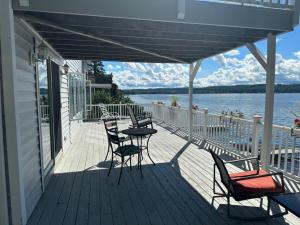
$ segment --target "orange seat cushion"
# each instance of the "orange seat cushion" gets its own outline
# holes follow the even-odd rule
[[[242,193],[252,193],[250,194],[257,193],[275,193],[282,192],[282,186],[275,180],[274,180],[272,176],[268,176],[264,177],[259,177],[250,179],[242,180],[234,182],[234,186],[235,186],[237,192]],[[236,173],[229,174],[230,177],[233,181],[239,178],[250,176],[252,177],[256,175],[257,171],[255,170],[253,171],[248,171]],[[258,175],[261,175],[268,174],[268,172],[264,170],[260,170]]]

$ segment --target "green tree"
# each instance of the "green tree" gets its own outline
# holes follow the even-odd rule
[[[96,91],[92,98],[92,103],[95,104],[103,103],[104,104],[112,104],[112,98],[108,92],[104,90],[99,90],[101,91]]]
[[[105,72],[104,66],[102,62],[103,61],[90,61],[92,62],[88,64],[88,72],[91,74],[95,76],[98,76],[105,75],[106,71]]]
[[[103,103],[104,104],[120,104],[118,103],[125,104],[132,104],[133,102],[128,96],[124,95],[122,91],[118,90],[117,90],[115,95],[112,97],[109,92],[104,90],[99,90],[101,91],[96,91],[92,98],[92,103],[95,104]]]

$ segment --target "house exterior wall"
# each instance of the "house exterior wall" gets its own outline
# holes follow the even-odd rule
[[[12,25],[12,34],[11,43],[14,48],[10,56],[10,60],[15,63],[10,64],[11,70],[9,71],[12,78],[7,86],[11,86],[12,90],[10,96],[6,97],[9,89],[7,87],[4,93],[6,102],[4,106],[13,105],[14,109],[10,109],[6,108],[6,115],[11,114],[14,118],[11,120],[5,119],[7,129],[7,133],[13,141],[14,147],[12,148],[10,143],[7,147],[7,151],[14,152],[14,156],[18,160],[7,160],[8,166],[8,170],[13,177],[13,171],[17,170],[18,177],[10,178],[10,190],[15,187],[19,195],[14,195],[8,204],[13,205],[17,204],[19,210],[13,210],[12,217],[12,224],[25,224],[36,206],[42,194],[45,187],[41,152],[42,152],[40,141],[39,114],[38,80],[35,66],[31,64],[30,54],[42,40],[41,38],[35,31],[22,21],[13,16]],[[71,142],[71,128],[73,129],[72,133],[75,134],[79,128],[81,121],[77,121],[74,125],[70,123],[69,114],[68,79],[67,75],[61,75],[61,102],[62,136],[63,150],[68,149]],[[3,189],[2,186],[6,187],[5,176],[1,176],[5,173],[4,165],[3,150],[1,147],[0,152],[1,165],[0,170],[1,178],[0,182],[1,190],[0,197],[1,207],[9,208],[5,204],[7,196],[8,190]],[[64,61],[57,53],[49,49],[49,57],[58,64],[63,65]],[[68,62],[72,70],[82,72],[82,65],[81,61]],[[8,211],[1,209],[1,219],[2,215]],[[12,166],[12,162],[18,166]],[[10,129],[15,126],[15,130]],[[10,40],[7,37],[6,41]],[[5,82],[9,79],[4,79]],[[12,142],[8,139],[7,142]],[[1,220],[0,224],[3,224]]]
[[[74,121],[70,121],[70,117],[69,115],[70,111],[69,104],[69,83],[68,75],[62,75],[61,78],[61,103],[62,107],[61,111],[62,127],[62,129],[63,151],[67,151],[72,141],[72,139],[80,128],[80,124],[83,122],[79,120]],[[69,67],[69,72],[86,72],[83,70],[85,70],[83,66],[82,61],[78,60],[66,60],[65,62]]]
[[[17,134],[19,141],[18,149],[20,157],[21,176],[23,181],[23,187],[25,202],[26,213],[27,217],[30,215],[42,193],[41,172],[41,164],[39,140],[39,128],[37,102],[36,78],[35,67],[29,64],[29,52],[34,50],[33,35],[20,24],[18,20],[15,21],[15,35],[16,57],[16,73],[15,75],[17,80],[15,89],[16,91],[15,99],[16,103],[16,112],[18,124],[17,129]]]

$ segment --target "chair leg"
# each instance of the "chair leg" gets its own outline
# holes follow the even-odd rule
[[[130,160],[129,158],[130,162],[130,171],[132,171],[132,167],[131,154],[130,156]]]
[[[108,174],[107,176],[109,176],[112,168],[113,162],[113,153],[112,151],[111,162]]]
[[[227,214],[229,218],[231,218],[230,211],[230,196],[227,196]]]
[[[139,153],[138,156],[139,165],[140,169],[141,178],[143,178],[142,168],[141,161],[142,161],[141,158],[141,153]]]
[[[105,158],[104,162],[105,160],[106,162],[110,149],[110,145],[108,143],[108,148]]]
[[[214,163],[213,174],[213,193],[216,194],[215,185],[215,180],[216,178],[215,173],[216,169],[216,165]]]
[[[122,174],[124,161],[124,157],[122,157],[121,162],[121,168],[118,181],[118,186],[120,183],[120,182]]]
[[[242,221],[263,221],[269,219],[271,217],[269,213],[270,209],[268,208],[270,207],[269,202],[269,198],[268,201],[267,211],[265,211],[266,215],[261,216],[247,217],[243,216],[239,216],[231,215],[230,210],[231,207],[230,202],[230,196],[229,194],[225,197],[227,197],[227,214],[229,218]],[[286,215],[282,213],[275,216],[279,216]]]

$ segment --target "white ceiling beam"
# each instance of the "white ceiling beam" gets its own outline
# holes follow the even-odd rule
[[[203,60],[199,60],[194,63],[193,64],[193,69],[191,74],[191,78],[193,82],[199,69],[201,65]]]
[[[183,19],[185,18],[186,4],[186,0],[177,0],[177,10],[178,10],[177,14],[177,18],[179,19]]]
[[[247,43],[246,45],[249,50],[257,60],[260,64],[265,70],[266,72],[267,70],[267,60],[266,58],[261,52],[255,45],[256,44],[251,43]]]
[[[156,57],[161,58],[167,59],[175,62],[180,63],[186,64],[187,62],[171,57],[159,54],[149,51],[145,50],[132,46],[131,46],[114,41],[104,38],[99,37],[92,34],[87,33],[79,31],[78,31],[74,29],[65,28],[47,21],[42,20],[37,18],[33,18],[29,16],[25,16],[25,19],[32,22],[44,25],[50,27],[60,30],[68,32],[74,34],[90,38],[96,40],[111,44],[122,47],[140,52],[146,54],[151,55]]]

